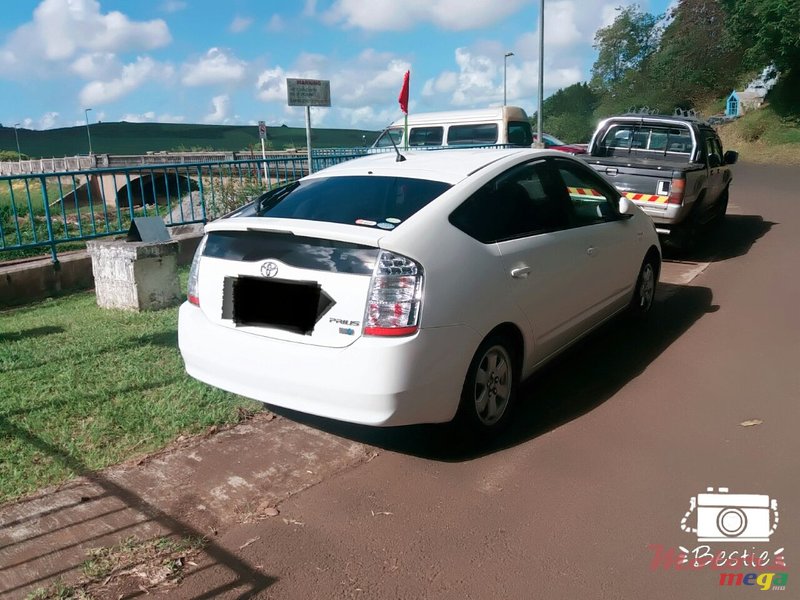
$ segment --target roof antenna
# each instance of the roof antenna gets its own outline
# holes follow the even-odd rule
[[[402,162],[407,160],[406,157],[401,154],[393,138],[391,130],[388,130],[388,136],[395,150],[397,155],[396,160],[396,162]]]

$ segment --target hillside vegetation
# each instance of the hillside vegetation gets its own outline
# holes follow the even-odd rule
[[[228,151],[261,150],[257,127],[252,125],[240,126],[194,124],[119,123],[97,123],[90,126],[93,153],[124,154],[142,154],[149,151],[206,150]],[[21,129],[17,131],[22,154],[33,158],[71,156],[88,153],[88,139],[85,125],[41,131]],[[321,129],[312,129],[312,145],[319,148],[364,146],[373,143],[379,132],[367,130],[339,129]],[[267,138],[268,148],[277,150],[306,147],[306,128],[282,127],[268,127]],[[16,160],[16,144],[14,128],[0,127],[0,150],[6,160]]]
[[[645,107],[666,114],[672,114],[676,108],[699,110],[704,117],[725,111],[725,98],[735,89],[741,90],[768,66],[780,75],[778,83],[768,94],[766,108],[751,112],[735,122],[720,128],[723,136],[742,152],[743,159],[755,158],[767,148],[776,148],[770,155],[792,156],[800,152],[800,47],[797,34],[800,29],[800,0],[680,0],[668,15],[655,15],[645,12],[636,4],[618,8],[614,23],[597,31],[594,46],[598,53],[589,82],[579,83],[558,91],[543,103],[543,129],[569,142],[587,142],[599,120],[611,115]]]

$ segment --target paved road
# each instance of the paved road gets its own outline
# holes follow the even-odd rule
[[[768,495],[779,502],[780,524],[769,543],[709,542],[714,551],[782,552],[789,574],[784,597],[800,597],[797,565],[800,560],[800,309],[800,268],[800,171],[788,168],[766,168],[738,165],[729,219],[710,241],[692,255],[667,265],[654,319],[647,329],[615,323],[594,335],[525,385],[522,404],[512,429],[495,447],[476,455],[454,447],[434,428],[376,431],[308,419],[314,426],[383,449],[378,458],[328,480],[281,504],[282,518],[230,529],[220,542],[233,549],[252,541],[238,555],[274,579],[259,595],[271,598],[588,598],[627,599],[726,598],[759,588],[732,589],[719,584],[720,572],[746,573],[763,571],[730,564],[725,570],[650,568],[658,547],[693,549],[705,545],[679,527],[691,499],[709,486],[730,488],[730,493]],[[202,570],[183,584],[186,591],[212,588],[235,579],[222,567]],[[761,420],[761,425],[743,426],[748,420]]]
[[[131,519],[156,523],[163,529],[206,533],[214,525],[208,552],[169,597],[356,598],[436,598],[659,599],[728,598],[760,589],[719,586],[720,573],[773,572],[777,549],[788,567],[785,598],[800,598],[797,563],[800,559],[800,408],[800,299],[797,262],[800,257],[800,172],[789,168],[737,166],[730,217],[708,242],[691,255],[666,263],[653,319],[646,328],[616,321],[598,332],[525,383],[514,425],[493,447],[476,452],[452,442],[439,427],[380,430],[344,425],[289,413],[264,428],[276,435],[232,434],[173,459],[158,459],[156,474],[139,473],[140,480],[160,477],[164,485],[136,485],[136,469],[92,477],[95,492],[72,491],[84,508],[82,531],[69,525],[60,528],[73,539],[49,560],[66,570],[68,549],[82,547],[81,537],[104,523],[85,515],[103,513],[102,498],[122,501]],[[692,498],[710,487],[728,487],[733,494],[763,494],[778,501],[780,524],[769,542],[702,542],[679,526]],[[704,545],[728,552],[768,552],[771,561],[765,570],[733,565],[723,570],[652,567],[653,559],[681,546],[691,551]],[[44,506],[16,509],[6,551],[31,543],[16,562],[30,572],[15,585],[47,580],[34,546],[56,543],[40,516]],[[258,498],[266,493],[281,515],[246,523],[221,507],[238,505],[254,489],[257,495],[247,504],[259,512]],[[172,462],[182,475],[182,488],[169,488],[166,464]],[[236,440],[213,469],[214,444],[232,444]],[[768,509],[748,505],[751,528]],[[741,508],[748,499],[738,497],[727,502]],[[703,505],[703,517],[721,512]],[[298,429],[291,421],[307,423],[313,430]],[[192,476],[192,463],[208,462]],[[182,491],[194,476],[193,494]]]

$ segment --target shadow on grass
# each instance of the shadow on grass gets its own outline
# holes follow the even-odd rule
[[[429,459],[451,462],[466,461],[526,442],[581,417],[607,401],[620,389],[643,372],[657,357],[704,315],[719,310],[712,303],[712,291],[707,288],[661,284],[659,288],[659,298],[646,326],[621,318],[614,319],[556,359],[522,384],[517,399],[516,414],[512,415],[510,427],[498,437],[487,444],[476,446],[474,440],[464,439],[448,425],[430,425],[389,428],[374,428],[343,423],[276,408],[274,412],[336,435],[389,450]]]
[[[83,558],[72,563],[64,554],[53,560],[58,552],[72,550],[94,538],[69,537],[66,545],[64,539],[60,539],[61,545],[37,542],[27,543],[25,522],[35,523],[44,516],[59,524],[59,512],[64,513],[64,518],[71,526],[80,527],[81,523],[70,522],[69,509],[74,503],[54,509],[43,503],[44,510],[37,510],[39,504],[32,502],[33,510],[22,518],[0,524],[0,555],[2,559],[0,569],[0,595],[11,595],[15,598],[37,586],[43,586],[79,567]],[[92,526],[88,534],[101,530],[102,536],[130,534],[136,525],[155,523],[172,535],[207,540],[205,531],[198,530],[181,517],[171,515],[148,502],[136,490],[125,487],[94,471],[63,449],[14,424],[4,417],[0,417],[0,422],[7,435],[15,436],[20,442],[34,447],[61,463],[72,472],[83,477],[100,489],[93,497],[81,498],[79,503],[86,507],[80,513],[86,525],[95,519],[103,501],[107,505],[110,498],[116,506],[133,512],[128,523],[110,531],[108,526]],[[216,581],[213,587],[196,598],[213,598],[223,595],[234,598],[253,597],[276,582],[277,578],[266,575],[217,543],[210,541],[203,551],[213,563],[227,569],[232,576],[232,582]],[[22,528],[23,535],[10,531],[11,527]],[[202,566],[191,572],[209,568]],[[44,568],[41,554],[45,556]],[[32,540],[35,535],[28,533]]]
[[[0,333],[0,342],[12,341],[16,341],[30,338],[41,337],[53,334],[65,332],[65,328],[58,326],[42,326],[15,332]]]

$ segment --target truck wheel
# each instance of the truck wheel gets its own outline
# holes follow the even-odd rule
[[[721,195],[718,201],[718,205],[716,214],[713,220],[713,224],[716,225],[720,224],[724,219],[726,215],[729,201],[729,188],[726,188],[724,192]]]

